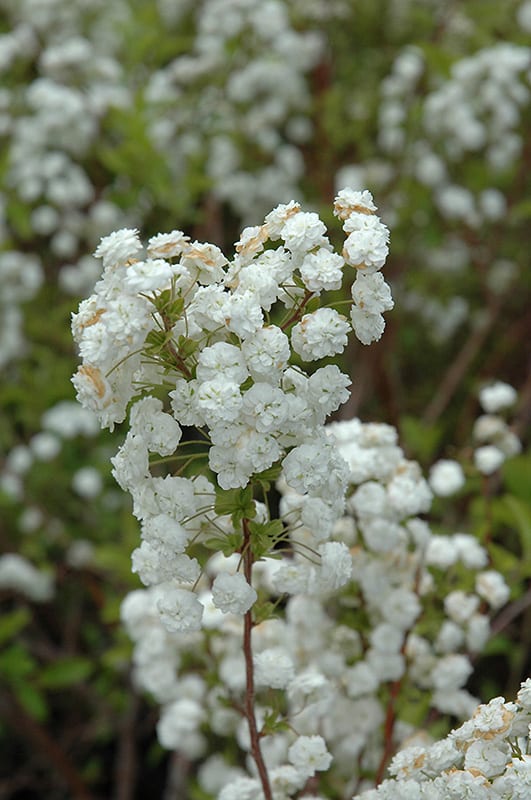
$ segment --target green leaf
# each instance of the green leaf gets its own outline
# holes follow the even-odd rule
[[[426,424],[422,420],[409,416],[403,416],[400,422],[400,433],[404,448],[410,457],[416,458],[425,463],[429,462],[434,454],[441,439],[442,431],[440,427],[432,424]]]
[[[266,555],[279,539],[283,538],[284,532],[284,526],[281,520],[276,519],[265,523],[249,522],[249,529],[251,533],[251,546],[254,556],[259,559]]]
[[[275,710],[271,710],[265,714],[264,722],[261,731],[261,735],[265,736],[268,735],[289,730],[289,725],[285,719],[280,716],[279,712]]]
[[[57,689],[69,686],[86,680],[92,671],[93,667],[91,661],[82,657],[69,657],[57,661],[51,664],[41,671],[39,678],[40,685],[47,688],[53,689]]]
[[[524,501],[511,495],[506,495],[501,501],[509,511],[519,534],[522,550],[523,561],[529,563],[531,560],[531,506]]]
[[[231,516],[234,527],[237,528],[243,519],[251,519],[255,517],[256,513],[256,508],[254,503],[252,486],[250,484],[243,489],[219,490],[216,497],[215,510],[219,516]]]
[[[32,673],[36,665],[36,663],[23,646],[18,643],[14,643],[0,654],[0,675],[4,675],[8,681],[19,681]]]
[[[12,638],[17,634],[29,623],[31,616],[29,609],[25,608],[19,608],[0,617],[0,645]]]
[[[234,532],[224,537],[211,537],[203,543],[206,548],[218,552],[222,552],[227,557],[241,550],[242,542],[242,533]]]
[[[255,624],[259,624],[276,616],[277,608],[277,603],[273,603],[269,601],[256,603],[253,607],[253,620]]]
[[[199,342],[182,335],[178,337],[177,344],[177,348],[179,353],[183,359],[187,358],[191,355],[197,350],[199,346]]]
[[[281,474],[282,468],[281,463],[276,463],[267,469],[259,473],[253,474],[253,480],[270,483],[271,482],[275,482]]]
[[[32,684],[26,681],[16,683],[13,688],[16,696],[19,702],[31,717],[41,722],[45,720],[48,715],[48,706],[45,697],[41,691]]]

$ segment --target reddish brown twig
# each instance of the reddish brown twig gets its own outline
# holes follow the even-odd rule
[[[254,667],[252,654],[251,637],[253,624],[252,615],[252,608],[244,615],[244,625],[243,646],[246,669],[246,691],[244,709],[249,728],[251,748],[251,753],[255,761],[262,786],[265,800],[272,800],[272,794],[267,771],[260,747],[260,734],[257,727],[255,707]],[[242,553],[244,574],[247,581],[251,586],[253,555],[250,543],[250,533],[248,522],[245,518],[242,523],[243,529],[243,540]]]

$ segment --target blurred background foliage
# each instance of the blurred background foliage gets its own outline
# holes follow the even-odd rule
[[[139,581],[130,573],[130,554],[139,539],[136,524],[110,474],[109,461],[124,433],[99,433],[88,422],[74,422],[67,436],[45,416],[53,407],[64,422],[72,417],[70,376],[77,362],[69,330],[70,314],[98,278],[98,265],[90,256],[102,235],[122,226],[138,226],[143,237],[175,228],[230,250],[244,224],[258,224],[272,205],[294,198],[319,211],[337,242],[340,230],[329,209],[337,187],[370,188],[392,235],[387,271],[396,303],[382,341],[368,349],[354,342],[340,364],[353,378],[352,397],[342,415],[396,424],[407,453],[427,468],[442,454],[467,461],[481,383],[494,378],[510,382],[521,394],[513,425],[527,447],[531,403],[529,225],[530,216],[531,3],[518,1],[290,0],[261,3],[250,0],[116,0],[0,0],[0,543],[3,554],[19,554],[34,566],[25,587],[11,585],[7,563],[0,567],[2,612],[0,619],[0,798],[176,798],[173,775],[186,767],[155,744],[156,712],[130,683],[130,643],[119,624],[119,602]],[[505,465],[500,476],[483,480],[470,473],[466,490],[451,507],[439,500],[434,510],[441,531],[466,529],[488,544],[493,562],[513,588],[510,604],[493,624],[495,634],[469,685],[480,697],[512,694],[530,670],[531,456],[525,452]]]

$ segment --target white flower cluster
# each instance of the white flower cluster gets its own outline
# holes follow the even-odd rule
[[[517,394],[514,388],[508,384],[501,381],[497,381],[482,388],[479,394],[480,403],[486,413],[478,417],[475,423],[473,432],[477,445],[474,454],[474,461],[477,469],[484,475],[490,475],[496,472],[508,458],[517,455],[521,450],[521,443],[516,434],[512,431],[503,417],[498,413],[507,409],[516,402]]]
[[[57,263],[60,287],[75,294],[87,291],[97,277],[97,263],[93,258],[79,257],[103,235],[124,222],[124,213],[109,199],[110,187],[103,192],[87,162],[94,159],[94,147],[101,134],[102,121],[111,109],[129,107],[133,96],[128,85],[129,80],[119,61],[123,36],[109,35],[110,30],[125,30],[132,13],[127,3],[98,4],[90,10],[86,4],[60,1],[38,4],[30,0],[2,4],[4,26],[9,32],[0,37],[0,72],[3,78],[0,96],[0,131],[5,149],[6,163],[3,181],[6,203],[0,196],[0,228],[4,228],[4,218],[9,227],[10,249],[0,257],[17,261],[18,274],[28,281],[34,269],[27,254],[29,238],[35,250],[47,253],[47,262]]]
[[[17,592],[35,602],[48,602],[53,598],[55,591],[53,576],[48,572],[38,569],[24,557],[16,553],[9,553],[0,556],[0,590]]]
[[[26,347],[23,334],[23,318],[20,307],[24,302],[33,298],[42,284],[43,278],[42,266],[39,259],[35,256],[9,250],[0,253],[0,370],[13,359],[22,355],[25,351]],[[0,201],[0,217],[1,215],[1,199]]]
[[[471,656],[482,651],[490,634],[490,616],[508,601],[509,590],[501,574],[489,568],[488,554],[473,536],[464,533],[436,534],[419,515],[430,511],[431,491],[417,464],[406,459],[391,426],[354,420],[329,425],[329,438],[349,466],[349,491],[345,516],[336,521],[321,498],[298,492],[282,478],[280,511],[290,535],[290,546],[282,558],[267,558],[253,565],[253,585],[259,593],[275,598],[288,596],[276,617],[254,626],[252,637],[258,716],[262,722],[279,704],[271,698],[282,691],[284,719],[305,741],[321,735],[333,760],[327,768],[353,792],[363,775],[375,775],[385,750],[383,730],[390,684],[400,684],[400,697],[412,697],[425,710],[466,719],[479,702],[464,688],[472,670]],[[176,636],[161,623],[157,610],[162,588],[158,586],[129,594],[122,606],[122,618],[134,643],[134,679],[162,704],[162,743],[196,760],[207,756],[205,731],[237,741],[244,752],[249,753],[249,740],[236,709],[245,690],[245,666],[241,646],[241,620],[237,608],[225,613],[213,603],[210,579],[224,587],[220,578],[233,572],[236,554],[227,559],[218,554],[208,562],[208,575],[198,581],[199,600],[204,604],[203,631]],[[208,756],[198,771],[201,789],[221,798],[260,797],[258,782],[220,756]],[[278,800],[288,800],[300,786],[288,766],[293,764],[293,734],[280,729],[263,738],[264,757]],[[416,732],[407,720],[407,703],[398,707],[392,739],[396,748]],[[196,708],[188,723],[179,716],[192,693]],[[456,469],[438,480],[445,486],[456,481]],[[217,673],[221,682],[213,688],[206,678]],[[424,624],[429,607],[429,628]]]
[[[530,738],[531,708],[531,679],[527,679],[521,686],[515,702],[506,702],[503,697],[496,697],[485,705],[480,705],[469,719],[443,739],[430,746],[409,746],[398,752],[391,764],[390,771],[394,778],[386,780],[377,788],[355,795],[354,800],[443,800],[469,798],[476,800],[525,800],[531,795],[531,745]]]
[[[150,122],[150,134],[157,147],[172,165],[175,179],[185,187],[190,168],[199,156],[205,162],[215,197],[228,204],[245,224],[255,224],[271,205],[287,200],[297,193],[304,166],[299,145],[311,136],[312,128],[308,113],[310,98],[306,75],[318,62],[324,47],[323,37],[315,30],[302,30],[290,22],[291,4],[283,0],[201,0],[193,4],[193,17],[190,23],[195,35],[187,50],[151,75],[145,90],[146,109]]]
[[[347,399],[350,380],[334,365],[321,366],[310,377],[293,360],[314,361],[343,352],[350,327],[348,320],[332,308],[308,309],[309,303],[318,303],[322,290],[341,287],[344,259],[334,253],[318,214],[302,211],[294,201],[270,211],[263,225],[244,229],[231,263],[215,245],[192,242],[179,231],[151,237],[143,260],[136,260],[142,249],[136,230],[123,229],[103,239],[95,254],[103,259],[104,272],[92,296],[82,302],[71,326],[84,361],[73,378],[79,401],[97,414],[103,426],[110,427],[124,419],[127,407],[144,386],[168,387],[169,407],[148,391],[131,406],[129,434],[113,461],[115,477],[122,488],[133,494],[134,513],[142,523],[142,544],[133,555],[133,567],[146,586],[163,585],[167,588],[157,606],[168,630],[195,630],[200,627],[202,606],[191,589],[200,576],[200,563],[186,552],[205,535],[227,535],[212,513],[215,502],[214,486],[199,472],[192,478],[152,475],[149,455],[172,456],[182,440],[182,426],[201,429],[207,441],[209,466],[222,490],[245,488],[253,475],[281,466],[285,482],[308,500],[308,510],[328,521],[320,533],[319,566],[313,579],[318,589],[335,588],[349,578],[350,560],[338,543],[328,542],[334,517],[342,512],[348,476],[345,464],[324,432],[325,419]],[[371,193],[342,190],[336,199],[335,211],[348,235],[343,257],[359,270],[353,289],[352,321],[359,337],[366,343],[380,337],[384,324],[381,312],[392,306],[390,291],[379,272],[387,254],[388,231],[375,214]],[[240,574],[215,578],[212,597],[215,606],[226,613],[245,613],[257,597]],[[278,311],[285,320],[273,325],[272,314]]]

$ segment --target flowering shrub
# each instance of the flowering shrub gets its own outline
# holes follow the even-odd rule
[[[103,259],[104,275],[73,319],[72,328],[84,360],[73,379],[80,401],[97,414],[106,428],[123,420],[130,405],[130,430],[113,462],[115,479],[133,496],[133,512],[141,523],[142,544],[133,552],[133,569],[148,589],[131,593],[122,606],[122,617],[135,643],[136,680],[164,706],[157,730],[161,744],[195,761],[208,755],[208,733],[235,739],[252,758],[250,776],[218,756],[205,759],[198,776],[201,787],[221,800],[244,796],[287,799],[325,770],[324,787],[342,781],[352,794],[369,776],[379,784],[392,751],[416,728],[402,714],[413,692],[420,723],[431,710],[466,719],[479,702],[463,688],[472,671],[469,654],[481,651],[489,635],[488,608],[496,610],[506,603],[510,593],[501,574],[490,568],[488,552],[469,534],[435,535],[419,516],[430,509],[432,493],[417,464],[406,459],[392,427],[351,421],[323,427],[328,415],[347,399],[348,378],[334,365],[321,366],[308,376],[301,365],[343,352],[351,325],[333,308],[320,306],[323,291],[340,288],[344,262],[358,270],[352,287],[351,324],[364,344],[380,338],[384,325],[382,312],[393,307],[390,291],[380,271],[387,257],[387,230],[377,217],[371,195],[345,189],[336,198],[334,209],[348,235],[340,257],[332,251],[321,220],[292,202],[267,214],[263,225],[244,229],[230,263],[217,247],[189,241],[179,230],[151,237],[143,260],[136,231],[121,230],[103,239],[95,254]],[[479,440],[497,437],[498,446],[484,443],[474,455],[479,472],[492,473],[506,456],[518,452],[518,439],[493,415],[478,420]],[[429,480],[440,496],[454,493],[465,483],[462,469],[455,461],[436,463]],[[514,389],[498,383],[482,390],[481,403],[493,413],[514,402]],[[438,599],[437,570],[456,570],[452,591]],[[275,479],[282,494],[278,519],[271,514],[270,483]],[[421,604],[433,604],[428,630]],[[175,461],[177,470],[167,473],[163,466]]]
[[[388,793],[420,775],[387,770],[393,754],[409,745],[427,748],[496,694],[513,699],[529,670],[525,655],[530,554],[529,455],[520,451],[528,418],[529,273],[525,270],[529,208],[529,1],[463,0],[459,3],[345,0],[0,0],[0,519],[0,685],[2,760],[0,795],[8,797],[177,796],[183,800],[260,795],[262,783],[251,754],[260,752],[273,795],[345,800],[396,774]],[[393,239],[384,281],[379,268],[387,255],[386,233],[375,214],[338,207],[346,243],[332,214],[331,198],[345,186],[372,189]],[[448,794],[446,770],[480,770],[491,788],[509,763],[503,742],[490,768],[457,758],[418,790]],[[67,324],[73,306],[92,293],[104,260],[104,274],[75,320],[83,366],[74,381],[91,411],[73,405],[69,377],[77,361]],[[253,672],[256,736],[249,740],[246,673]],[[266,211],[295,197],[284,226]],[[119,614],[132,638],[134,685],[129,685],[130,647]],[[526,755],[526,743],[510,737],[515,754]]]

